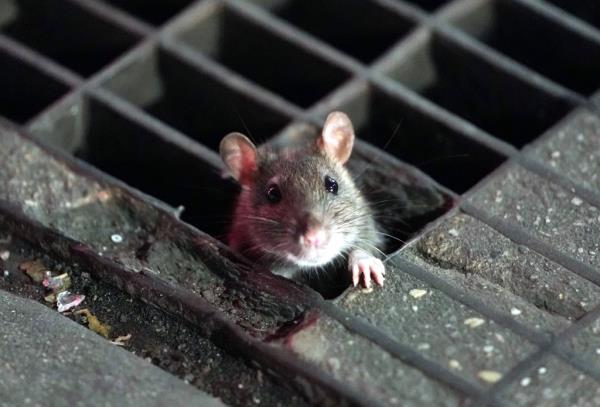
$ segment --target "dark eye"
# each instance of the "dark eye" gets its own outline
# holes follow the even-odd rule
[[[337,195],[338,191],[338,182],[329,176],[326,176],[324,182],[325,187],[327,191],[336,195]]]
[[[269,202],[273,203],[277,203],[281,201],[282,197],[282,195],[278,185],[274,184],[270,184],[267,189],[266,196]]]

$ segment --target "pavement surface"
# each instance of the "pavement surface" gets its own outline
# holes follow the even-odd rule
[[[198,405],[215,407],[224,405],[221,401],[179,380],[148,362],[108,342],[95,333],[64,317],[52,310],[36,302],[15,296],[0,290],[0,338],[2,345],[0,356],[2,375],[0,382],[1,406],[32,406],[55,405],[86,406],[183,406]]]

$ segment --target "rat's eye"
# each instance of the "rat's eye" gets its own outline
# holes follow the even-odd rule
[[[326,176],[324,182],[325,187],[327,191],[336,195],[337,195],[338,191],[338,185],[337,181],[329,176]]]
[[[266,196],[269,202],[273,203],[277,203],[281,201],[282,197],[282,195],[278,185],[274,184],[270,184],[267,188]]]

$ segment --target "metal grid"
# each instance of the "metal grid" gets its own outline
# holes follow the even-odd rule
[[[349,1],[326,0],[320,18],[312,18],[301,1],[233,0],[182,1],[149,7],[139,2],[68,0],[38,2],[18,0],[0,3],[0,58],[7,73],[2,79],[10,91],[4,93],[0,114],[29,130],[40,139],[73,154],[138,189],[172,204],[193,202],[198,192],[167,189],[171,179],[183,179],[190,185],[222,185],[215,147],[224,133],[246,126],[258,137],[286,136],[286,125],[305,123],[318,126],[331,109],[346,110],[354,120],[360,139],[358,154],[368,155],[371,148],[366,142],[385,149],[391,167],[398,158],[418,167],[441,184],[439,188],[459,203],[449,214],[462,211],[600,286],[596,271],[522,230],[489,217],[459,195],[469,191],[507,159],[576,193],[593,205],[600,206],[600,194],[578,186],[551,168],[530,159],[519,150],[577,106],[597,110],[590,98],[600,83],[595,72],[600,63],[599,7],[591,2],[574,5],[566,1],[502,0],[411,1],[391,0]],[[540,349],[486,392],[389,338],[328,302],[318,305],[342,324],[465,395],[484,403],[497,403],[497,393],[551,352],[600,381],[600,372],[566,351],[560,344],[600,316],[600,309],[594,310],[555,338],[542,337],[423,270],[406,262],[404,270],[539,345]],[[224,208],[232,193],[223,193],[189,208],[187,220],[215,236],[223,231],[205,219],[214,207]],[[168,178],[164,182],[148,176],[153,157],[169,157]],[[55,47],[58,38],[48,38],[29,28],[42,22],[61,28],[57,35],[67,44]],[[402,117],[401,137],[392,138],[398,117]],[[351,400],[366,402],[354,393],[337,388]],[[179,11],[179,17],[165,21]]]

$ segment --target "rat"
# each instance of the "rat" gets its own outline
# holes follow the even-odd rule
[[[220,144],[220,155],[230,174],[241,186],[228,236],[228,246],[277,274],[297,280],[301,273],[310,270],[320,270],[329,264],[347,261],[347,265],[354,287],[361,281],[365,288],[370,288],[372,279],[379,285],[383,285],[385,270],[383,263],[377,256],[381,240],[371,208],[355,184],[350,174],[344,166],[351,154],[355,137],[353,126],[348,116],[341,112],[333,112],[328,115],[321,133],[312,144],[301,147],[284,147],[278,151],[265,145],[258,148],[244,134],[233,132],[224,137]]]

